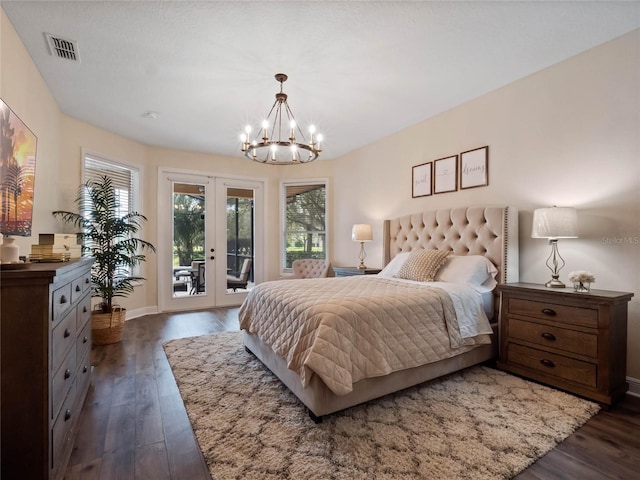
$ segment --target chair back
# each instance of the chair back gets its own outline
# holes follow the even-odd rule
[[[328,260],[318,259],[299,259],[292,262],[293,278],[313,278],[332,277],[334,274],[331,264]]]
[[[244,259],[239,275],[239,279],[242,281],[246,281],[248,278],[251,269],[252,261],[251,259]]]

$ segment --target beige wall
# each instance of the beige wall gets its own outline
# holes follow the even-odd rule
[[[554,204],[579,208],[580,239],[561,241],[560,250],[568,263],[561,275],[580,268],[595,272],[598,288],[635,292],[629,315],[629,376],[640,379],[640,245],[633,242],[640,237],[640,67],[640,33],[636,31],[437,116],[334,161],[322,161],[296,168],[262,166],[240,159],[148,147],[63,115],[5,15],[1,12],[0,95],[37,135],[38,144],[33,238],[18,239],[22,252],[28,252],[38,233],[60,230],[50,211],[71,208],[80,179],[81,148],[143,166],[143,211],[149,218],[144,238],[157,241],[157,171],[163,165],[222,174],[243,175],[265,179],[267,212],[267,279],[278,278],[278,201],[280,179],[329,177],[330,208],[329,243],[335,265],[355,265],[360,247],[350,240],[351,224],[369,222],[374,225],[374,242],[367,245],[367,265],[381,266],[381,221],[386,218],[427,209],[478,204],[508,204],[520,209],[520,280],[541,283],[550,275],[543,263],[550,251],[545,241],[529,239],[532,210]],[[490,145],[489,187],[411,199],[411,166],[484,145]],[[144,268],[148,281],[123,303],[130,309],[154,308],[157,304],[156,263],[153,256]],[[616,243],[629,238],[632,243]]]
[[[333,237],[336,247],[333,258],[335,264],[355,264],[359,247],[349,240],[351,224],[365,222],[374,224],[374,242],[367,245],[367,265],[380,267],[382,260],[381,221],[386,218],[421,210],[478,204],[515,205],[520,211],[520,273],[522,281],[542,283],[551,276],[544,263],[550,251],[545,240],[530,239],[532,214],[535,208],[555,205],[577,207],[580,239],[559,241],[559,250],[567,262],[560,278],[566,282],[566,275],[573,270],[591,270],[597,277],[595,288],[633,292],[635,296],[630,305],[628,375],[640,379],[640,32],[636,31],[520,80],[345,156],[335,161],[334,178],[335,204],[349,206],[343,209],[336,208]],[[489,145],[489,186],[413,199],[411,195],[411,166]]]

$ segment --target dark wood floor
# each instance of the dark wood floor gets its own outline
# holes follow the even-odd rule
[[[151,315],[126,322],[122,343],[92,349],[93,374],[92,385],[79,422],[76,440],[65,478],[69,480],[118,479],[189,480],[210,479],[162,347],[163,342],[172,339],[238,329],[237,308],[222,308],[209,311]],[[612,410],[600,413],[560,445],[516,478],[520,480],[563,479],[640,479],[640,398],[628,397]]]

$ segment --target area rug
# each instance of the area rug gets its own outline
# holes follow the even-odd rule
[[[239,479],[395,480],[422,479],[508,479],[520,472],[563,440],[598,411],[598,405],[484,366],[477,366],[326,417],[322,424],[314,424],[301,402],[258,360],[243,348],[239,331],[169,341],[164,347],[202,452],[214,480]]]

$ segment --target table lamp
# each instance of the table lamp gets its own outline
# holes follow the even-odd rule
[[[551,270],[551,280],[544,284],[546,287],[555,288],[564,288],[565,284],[559,280],[559,271],[564,267],[565,263],[564,259],[560,256],[557,245],[558,239],[563,238],[577,238],[577,213],[575,209],[570,207],[558,207],[554,206],[549,208],[542,208],[534,210],[533,215],[533,220],[531,238],[547,238],[551,247],[551,253],[546,262],[547,267]]]
[[[360,242],[361,245],[359,257],[360,263],[357,269],[366,269],[364,262],[366,255],[364,247],[364,242],[372,241],[372,229],[371,225],[367,224],[354,224],[352,230],[352,240],[355,241]]]

